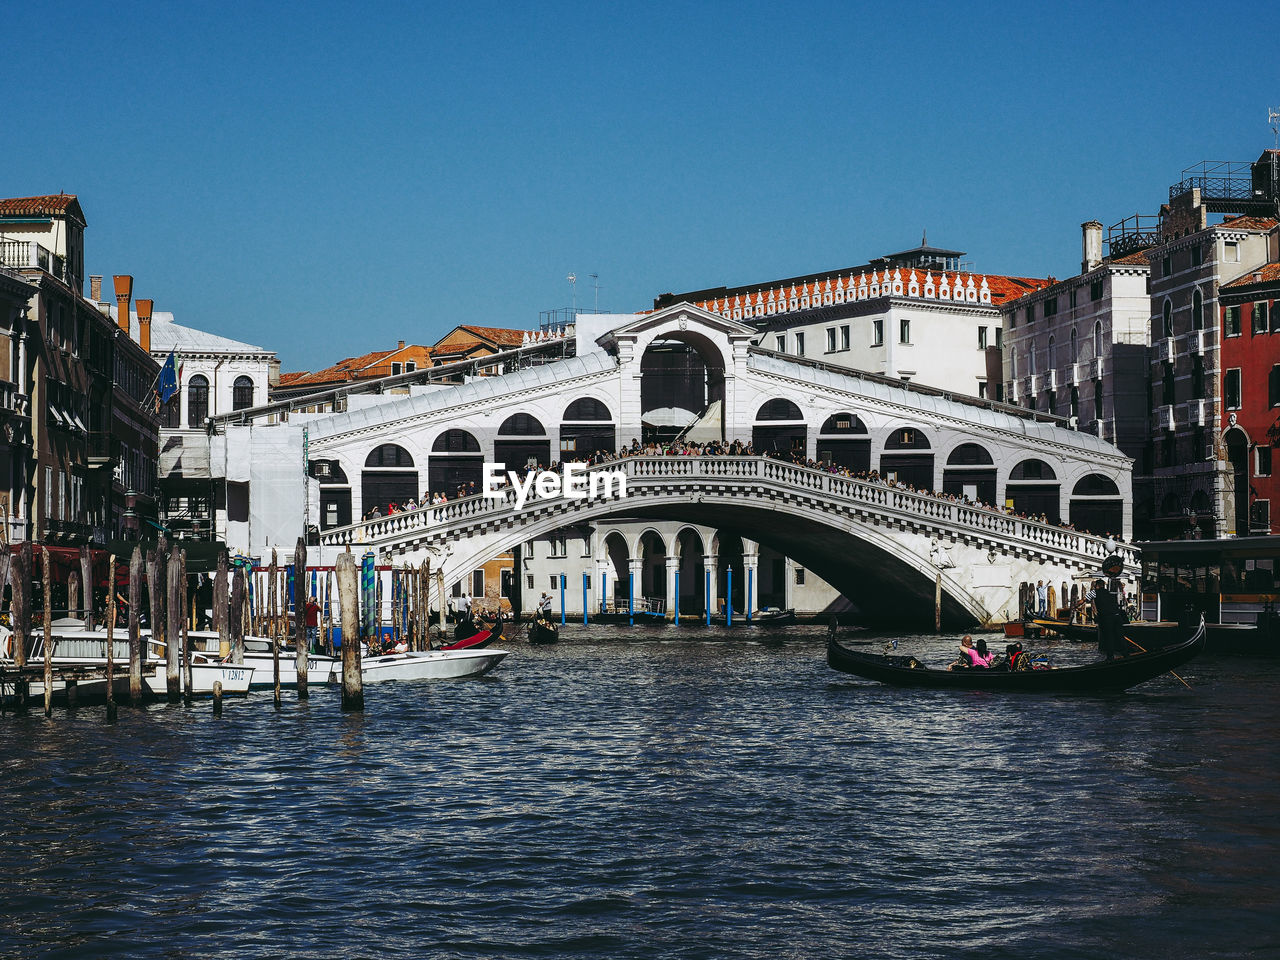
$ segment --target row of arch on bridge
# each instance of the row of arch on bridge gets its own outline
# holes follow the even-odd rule
[[[662,601],[667,611],[673,611],[673,597],[678,594],[680,615],[699,615],[708,611],[719,613],[731,590],[733,610],[745,611],[749,599],[752,608],[785,607],[789,598],[786,558],[772,549],[728,532],[690,525],[665,533],[653,526],[628,528],[601,528],[597,535],[596,574],[605,576],[604,596],[624,610],[634,589],[634,600],[653,599]]]
[[[990,504],[1010,505],[1016,513],[1045,516],[1052,522],[1068,520],[1080,529],[1100,533],[1119,533],[1123,528],[1123,498],[1114,478],[1092,472],[1074,480],[1064,506],[1062,483],[1051,463],[1031,456],[1000,467],[985,444],[956,438],[937,450],[930,429],[897,424],[873,433],[857,414],[841,410],[824,418],[814,437],[799,407],[787,398],[773,398],[759,408],[751,431],[754,450],[833,464],[857,473],[874,471],[920,490],[935,490]],[[619,443],[618,426],[608,406],[598,398],[582,397],[567,404],[558,427],[558,443],[536,415],[521,412],[506,417],[491,440],[461,426],[439,430],[429,443],[425,484],[419,460],[404,443],[382,443],[367,452],[359,477],[359,503],[352,504],[355,485],[342,459],[313,463],[312,472],[321,480],[322,527],[326,528],[350,524],[354,505],[363,517],[375,506],[384,514],[390,505],[441,491],[451,497],[470,484],[479,487],[485,460],[513,467],[587,458],[598,451],[612,453],[631,441]]]

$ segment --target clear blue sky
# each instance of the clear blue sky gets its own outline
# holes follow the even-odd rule
[[[133,273],[136,291],[183,323],[276,349],[286,370],[316,368],[396,341],[431,342],[457,323],[531,327],[541,311],[570,304],[569,272],[578,274],[578,305],[593,306],[590,273],[600,275],[600,309],[627,311],[649,307],[655,294],[835,269],[914,245],[926,227],[932,244],[965,250],[979,272],[1067,276],[1079,269],[1079,222],[1154,212],[1183,168],[1206,159],[1252,160],[1272,142],[1266,107],[1280,105],[1274,46],[1280,7],[1264,3],[1225,14],[1206,4],[967,7],[738,2],[721,4],[321,3],[268,7],[250,3],[23,3],[6,10],[0,196],[78,193],[88,221],[87,273]]]

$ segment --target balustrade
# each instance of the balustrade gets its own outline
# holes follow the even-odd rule
[[[1019,518],[988,508],[969,505],[923,493],[762,457],[634,456],[590,466],[585,473],[622,471],[628,478],[628,495],[658,494],[699,482],[699,478],[765,481],[778,490],[764,492],[766,497],[798,488],[821,493],[825,502],[867,505],[887,514],[923,518],[939,526],[972,530],[1012,544],[1031,544],[1051,550],[1102,559],[1107,552],[1104,539],[1050,524]],[[476,495],[324,532],[321,542],[332,545],[385,540],[416,531],[438,530],[442,536],[451,527],[510,519],[517,515],[515,490],[507,484],[495,500]],[[525,503],[525,512],[534,507],[540,513],[583,501],[566,499],[561,492],[544,498],[531,489]],[[1118,549],[1129,563],[1135,563],[1133,548],[1122,546]]]

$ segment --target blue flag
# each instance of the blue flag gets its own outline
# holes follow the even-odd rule
[[[157,394],[162,405],[166,403],[179,391],[177,366],[175,353],[172,349],[162,368],[157,385]]]

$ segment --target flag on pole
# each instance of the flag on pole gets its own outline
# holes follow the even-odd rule
[[[179,391],[176,353],[172,349],[161,370],[157,385],[157,392],[161,405],[166,403]]]

